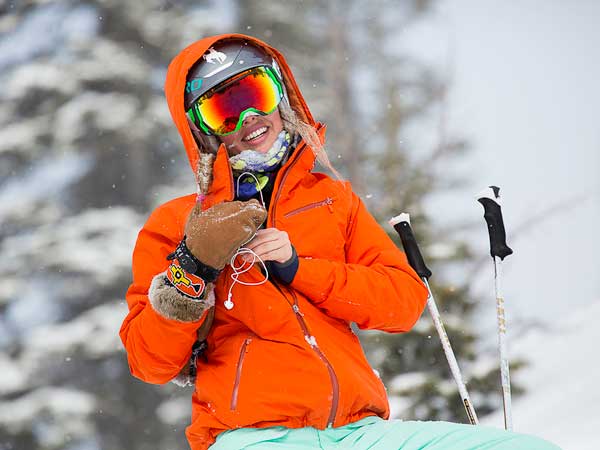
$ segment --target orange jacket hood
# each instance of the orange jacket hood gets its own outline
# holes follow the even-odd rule
[[[258,39],[241,34],[223,34],[204,38],[195,42],[184,49],[173,59],[169,66],[165,83],[165,93],[170,113],[182,139],[192,170],[196,171],[199,151],[189,126],[184,107],[184,93],[188,71],[202,56],[212,46],[218,41],[226,39],[244,39],[260,47],[276,60],[282,72],[291,107],[295,110],[302,120],[311,125],[316,125],[313,117],[302,95],[290,69],[282,54],[277,50]]]

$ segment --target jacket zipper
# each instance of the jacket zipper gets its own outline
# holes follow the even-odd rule
[[[271,202],[268,220],[270,219],[270,226],[275,226],[275,213],[277,205],[278,200],[281,194],[281,186],[283,186],[288,175],[293,167],[300,159],[307,146],[302,140],[301,142],[296,150],[294,159],[286,169],[282,176],[281,180],[276,186],[277,190],[274,192],[275,196]],[[321,124],[316,130],[319,134],[323,127]]]
[[[304,319],[304,315],[299,308],[297,296],[291,289],[290,292],[293,298],[293,304],[290,305],[301,328],[305,339],[327,368],[330,378],[333,392],[332,399],[332,404],[327,422],[327,427],[332,427],[334,423],[337,412],[339,400],[339,381],[332,365],[320,349],[317,344],[315,337],[312,336]],[[280,292],[285,296],[284,292],[277,282],[272,280],[273,283]]]
[[[297,155],[295,159],[290,163],[290,165],[283,174],[282,178],[278,185],[276,185],[277,189],[275,196],[270,206],[270,212],[271,226],[275,227],[275,212],[278,200],[281,194],[281,187],[284,183],[293,166],[296,164],[307,145],[302,146],[304,147],[297,149]]]
[[[252,337],[247,337],[241,347],[237,367],[235,380],[231,399],[230,410],[234,411],[237,407],[237,403],[239,387],[244,359],[246,354],[248,350],[248,347],[252,340]]]
[[[293,304],[290,305],[301,327],[305,339],[325,365],[328,371],[330,377],[333,393],[331,410],[327,422],[327,427],[333,426],[337,412],[339,400],[339,382],[332,365],[318,347],[316,341],[315,337],[310,334],[302,312],[301,312],[298,304],[297,297],[294,292],[290,290],[293,297]],[[295,164],[299,161],[302,154],[306,149],[306,143],[301,148],[297,149],[295,160],[290,163],[290,165],[283,174],[281,180],[278,184],[274,199],[271,203],[269,214],[271,221],[270,225],[275,227],[275,213],[278,201],[281,194],[281,186],[283,186],[288,175]],[[282,289],[275,280],[271,280],[272,284],[278,289],[287,301],[287,298]],[[318,133],[322,127],[319,127],[317,130]]]
[[[327,205],[329,208],[330,212],[333,212],[333,208],[332,205],[334,200],[330,197],[328,197],[321,201],[311,203],[291,211],[283,215],[286,218],[306,211],[312,209]]]

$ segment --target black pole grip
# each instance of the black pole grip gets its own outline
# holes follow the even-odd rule
[[[501,208],[499,201],[499,187],[495,186],[490,186],[479,196],[478,201],[484,206],[484,217],[487,223],[490,241],[490,253],[492,257],[498,257],[502,260],[507,256],[513,253],[513,250],[506,245],[506,237]]]
[[[391,218],[390,222],[399,235],[401,240],[410,265],[421,278],[429,279],[432,273],[426,265],[424,261],[410,225],[408,214],[402,214],[392,219]]]

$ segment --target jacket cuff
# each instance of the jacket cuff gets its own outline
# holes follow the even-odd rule
[[[168,319],[175,320],[182,322],[194,322],[199,320],[207,309],[214,305],[215,301],[214,292],[214,283],[206,283],[204,298],[201,300],[193,300],[182,293],[170,283],[165,271],[153,277],[148,296],[153,309],[162,316]]]
[[[281,263],[274,261],[269,261],[267,262],[269,273],[276,277],[280,281],[287,285],[291,283],[295,276],[298,269],[299,263],[298,256],[294,246],[292,244],[292,255],[288,261]]]

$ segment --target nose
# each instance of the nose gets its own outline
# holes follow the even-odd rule
[[[255,114],[249,114],[245,116],[242,123],[245,125],[251,124],[256,120],[258,116]]]

